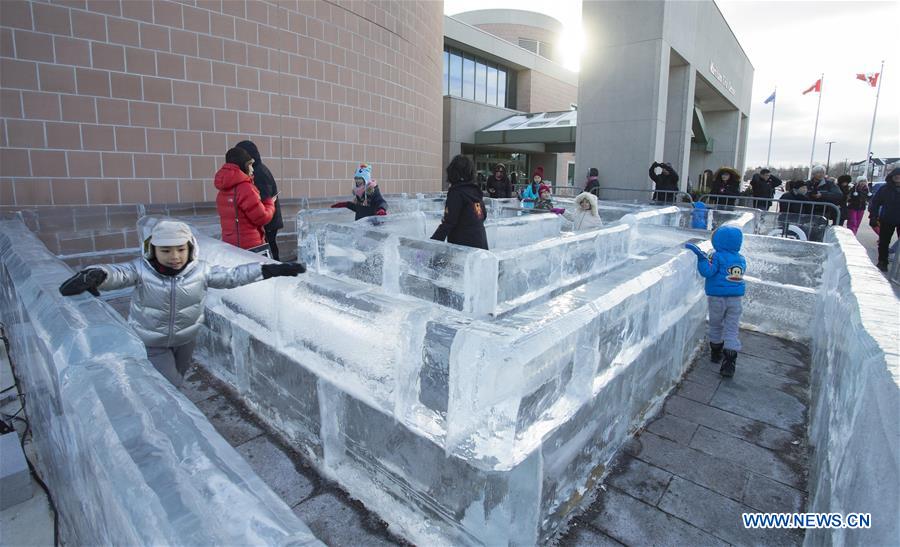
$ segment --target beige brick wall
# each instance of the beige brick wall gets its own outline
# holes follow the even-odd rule
[[[517,109],[526,112],[535,112],[569,110],[572,103],[577,103],[577,86],[566,83],[546,74],[532,70],[523,70],[518,72],[517,83]]]
[[[0,205],[63,205],[206,201],[216,198],[212,180],[228,148],[244,138],[253,140],[278,181],[282,197],[348,195],[353,169],[363,160],[374,164],[374,175],[385,192],[436,190],[440,188],[442,6],[440,2],[381,1],[143,0],[0,0]]]

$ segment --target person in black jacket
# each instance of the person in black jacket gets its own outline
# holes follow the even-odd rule
[[[757,198],[763,198],[770,199],[774,197],[774,189],[784,184],[779,178],[771,174],[769,169],[764,168],[758,173],[753,175],[750,184],[752,191],[752,195]],[[764,211],[768,210],[770,202],[761,199],[759,200],[754,200],[754,207]]]
[[[487,236],[484,224],[486,213],[482,192],[474,181],[474,165],[468,157],[457,154],[446,168],[449,185],[442,221],[430,239],[441,241],[446,240],[450,243],[488,250]]]
[[[653,200],[671,203],[676,201],[676,195],[674,192],[678,191],[678,187],[679,175],[672,167],[670,163],[664,163],[654,162],[649,169],[649,178],[654,181],[657,192],[654,193]],[[656,168],[660,168],[660,174],[656,173]]]
[[[371,216],[385,216],[387,212],[387,203],[381,194],[376,182],[372,177],[372,166],[364,163],[357,170],[354,175],[353,201],[340,202],[333,204],[330,208],[346,208],[355,212],[355,220]]]
[[[486,187],[489,198],[512,198],[514,193],[511,182],[507,175],[507,171],[506,166],[502,163],[498,163],[494,166],[493,175],[487,180]]]
[[[848,217],[848,211],[847,204],[851,189],[852,177],[848,174],[838,176],[837,181],[837,187],[841,190],[843,197],[840,203],[840,209],[841,225],[846,225]]]
[[[591,167],[588,172],[585,185],[584,192],[591,193],[599,197],[599,172],[597,168]]]
[[[844,199],[844,195],[833,179],[826,176],[826,171],[824,166],[818,165],[812,168],[811,172],[812,178],[807,182],[808,192],[808,197],[812,200],[819,203],[830,203],[840,208],[841,204]],[[836,219],[837,214],[833,208],[825,206],[819,206],[816,211],[822,211],[820,214],[833,223]]]
[[[740,193],[740,176],[737,171],[729,167],[722,167],[716,171],[713,179],[711,193],[715,196],[738,196]],[[717,200],[712,205],[720,205],[727,210],[733,207],[736,200],[733,198],[717,198],[713,197]]]
[[[247,140],[238,142],[235,146],[247,152],[254,161],[253,166],[253,181],[260,194],[260,199],[264,200],[276,196],[278,192],[277,184],[269,169],[262,163],[257,146],[251,141]],[[275,211],[271,221],[264,226],[265,239],[269,246],[272,259],[279,260],[279,251],[277,245],[277,232],[284,227],[281,209],[280,200],[275,200]]]
[[[874,228],[879,226],[878,257],[878,268],[883,271],[888,271],[889,246],[895,231],[900,238],[900,168],[894,168],[885,179],[885,183],[875,194],[872,198],[869,205],[869,224]]]

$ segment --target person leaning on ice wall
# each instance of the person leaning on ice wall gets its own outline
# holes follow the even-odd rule
[[[128,322],[146,346],[149,359],[156,369],[174,385],[180,387],[186,372],[191,364],[196,335],[203,317],[204,301],[208,288],[229,289],[277,276],[295,276],[307,270],[302,263],[261,264],[254,262],[228,269],[211,265],[199,259],[199,251],[196,239],[188,226],[181,222],[164,220],[156,224],[144,244],[143,256],[123,264],[109,264],[92,266],[79,272],[64,282],[59,289],[63,296],[74,296],[87,291],[99,297],[99,290],[113,290],[131,286],[135,287],[131,300]]]
[[[387,214],[387,202],[382,196],[376,182],[372,177],[372,166],[363,162],[354,174],[353,200],[335,203],[330,208],[346,208],[355,212],[355,220],[371,216],[383,216]]]

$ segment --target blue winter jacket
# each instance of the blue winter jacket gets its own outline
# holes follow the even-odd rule
[[[740,229],[733,226],[721,226],[712,234],[712,243],[715,250],[705,259],[698,255],[698,268],[700,275],[705,278],[705,291],[708,296],[728,297],[741,296],[745,295],[745,283],[743,277],[746,270],[746,259],[739,253],[742,243],[743,235]]]
[[[530,184],[524,188],[521,193],[521,197],[522,201],[521,206],[524,208],[534,208],[536,202],[539,198],[538,191],[532,187],[539,185]],[[523,201],[525,200],[533,200],[531,201]]]

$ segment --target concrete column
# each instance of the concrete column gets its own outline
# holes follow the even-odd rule
[[[691,65],[671,66],[668,77],[668,90],[665,131],[665,143],[663,156],[660,161],[670,162],[680,176],[679,187],[682,191],[686,189],[689,171],[691,136],[691,127],[693,116],[695,85],[696,81],[695,70]]]
[[[583,58],[579,77],[578,120],[576,139],[576,173],[584,173],[591,165],[599,168],[601,185],[646,189],[653,186],[646,173],[653,160],[662,159],[664,149],[670,48],[662,39],[665,6],[663,1],[610,1],[584,2],[582,15],[585,29],[591,29]]]
[[[703,112],[709,135],[713,140],[713,153],[706,155],[705,164],[714,171],[721,166],[737,167],[737,158],[739,138],[741,129],[741,114],[737,109],[719,111]]]

